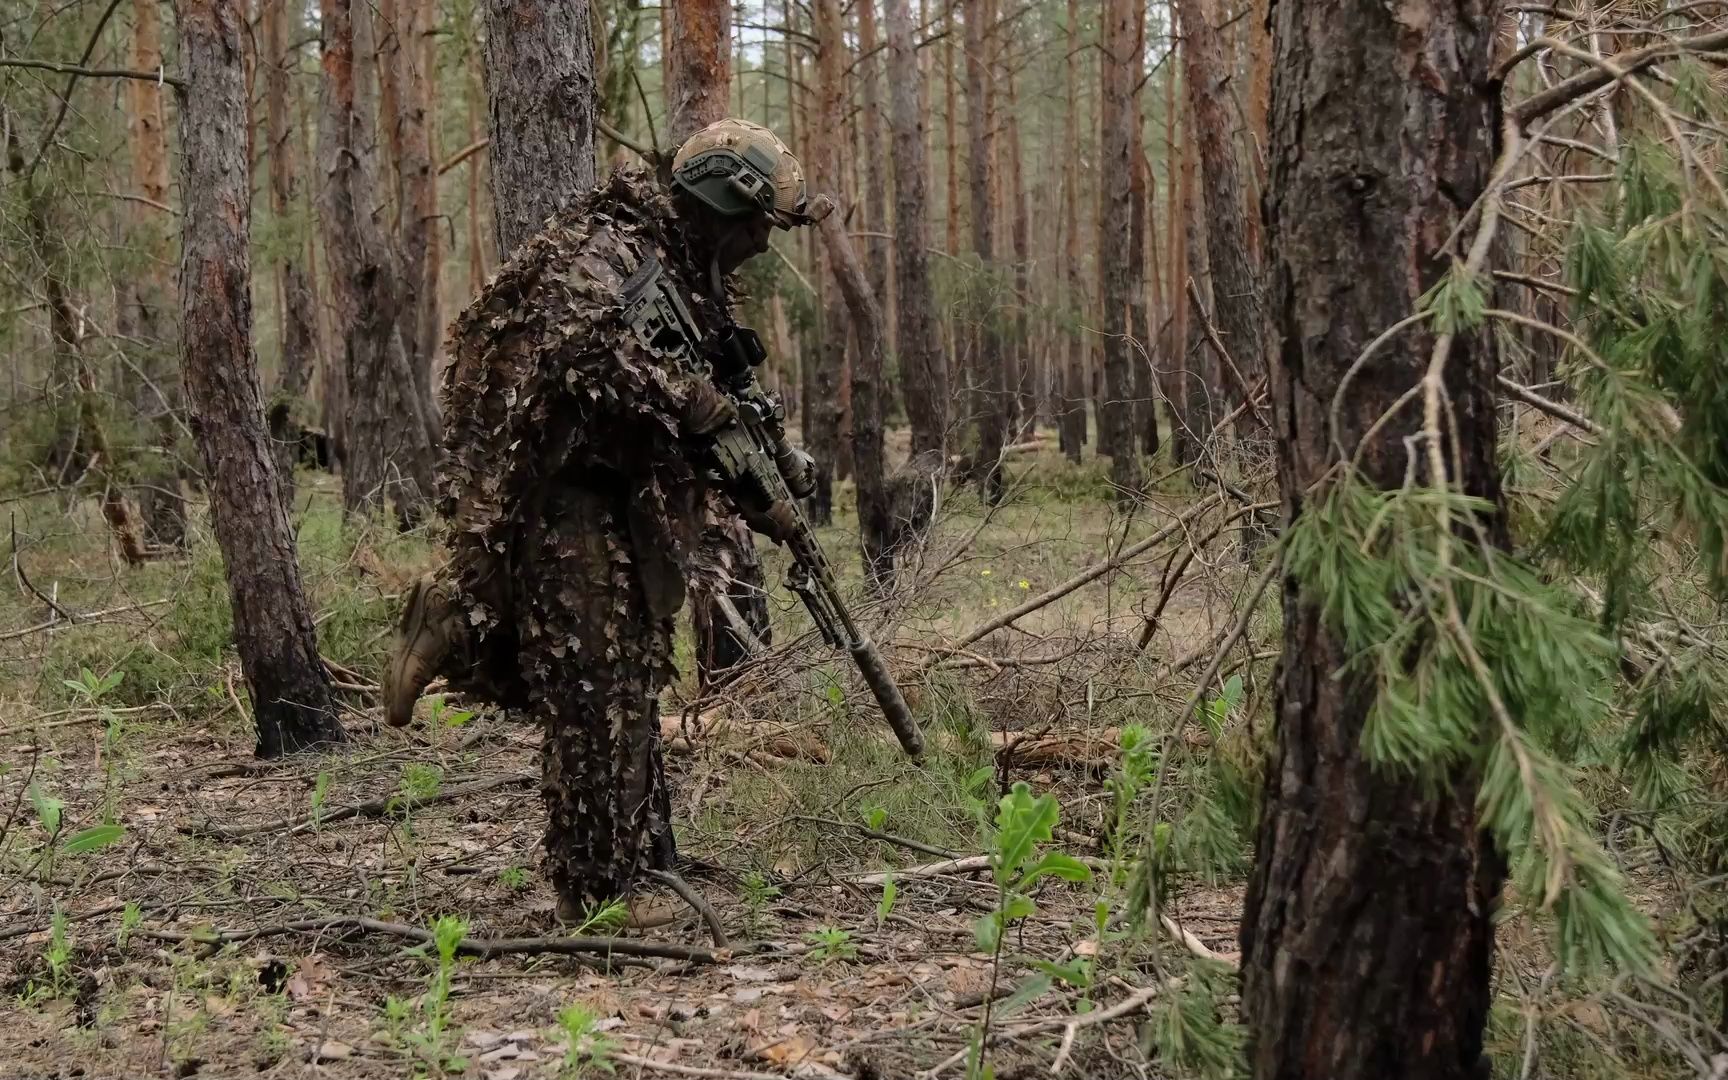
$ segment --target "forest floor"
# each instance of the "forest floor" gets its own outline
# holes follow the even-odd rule
[[[604,911],[584,933],[665,947],[673,956],[561,954],[551,892],[541,875],[536,732],[520,719],[429,697],[408,729],[383,727],[372,688],[403,586],[437,559],[423,536],[342,524],[332,477],[301,473],[300,550],[325,652],[348,685],[347,744],[328,754],[274,762],[254,760],[243,681],[232,653],[220,563],[198,511],[190,556],[131,569],[116,564],[94,506],[14,498],[7,575],[0,591],[0,1074],[7,1077],[278,1076],[373,1078],[457,1074],[494,1080],[562,1076],[962,1076],[966,1044],[987,1020],[994,1075],[1149,1076],[1169,1073],[1153,1060],[1174,1042],[1202,1064],[1233,999],[1219,994],[1198,1018],[1187,990],[1199,966],[1232,966],[1247,832],[1242,814],[1194,795],[1217,785],[1202,748],[1247,738],[1265,711],[1274,614],[1256,619],[1237,653],[1235,688],[1179,731],[1174,724],[1255,575],[1228,540],[1201,547],[1143,651],[1134,641],[1182,544],[1163,544],[964,649],[965,632],[1171,523],[1203,497],[1179,487],[1152,495],[1126,518],[1113,509],[1101,462],[1072,467],[1045,443],[1015,455],[1011,496],[994,510],[956,492],[898,597],[865,608],[933,745],[922,767],[903,760],[847,666],[812,638],[803,611],[777,591],[773,651],[722,692],[698,696],[680,634],[681,680],[665,697],[677,835],[689,883],[716,909],[727,947],[667,888],[648,889],[661,924],[622,931]],[[1040,882],[1036,914],[1013,925],[998,965],[975,941],[974,922],[1000,903],[988,869],[932,865],[985,852],[997,799],[1017,779],[1060,801],[1053,847],[1092,861],[1090,883]],[[1145,724],[1174,761],[1160,818],[1181,819],[1178,867],[1158,885],[1170,923],[1134,934],[1122,849],[1150,834],[1107,829],[1125,724]],[[441,916],[460,916],[470,940],[523,939],[509,955],[461,956],[442,966],[429,930]],[[823,541],[851,584],[859,577],[850,483]],[[1039,979],[1036,963],[1071,964],[1092,962],[1089,990]],[[1100,950],[1094,916],[1113,927]],[[784,555],[767,551],[772,581]]]

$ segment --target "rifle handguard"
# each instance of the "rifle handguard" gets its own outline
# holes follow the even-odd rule
[[[849,651],[882,710],[884,716],[906,754],[916,760],[922,756],[923,744],[921,733],[900,692],[887,670],[882,657],[869,637],[861,635],[859,641],[850,647]]]

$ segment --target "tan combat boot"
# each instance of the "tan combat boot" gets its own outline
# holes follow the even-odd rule
[[[428,573],[417,580],[407,594],[390,656],[383,673],[382,690],[387,722],[398,727],[408,724],[419,696],[438,673],[443,661],[451,652],[461,631],[460,617],[444,584]]]

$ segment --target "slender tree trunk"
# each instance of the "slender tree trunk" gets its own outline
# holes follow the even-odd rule
[[[431,0],[380,0],[376,20],[383,123],[393,168],[395,221],[394,243],[388,246],[396,253],[400,298],[397,326],[419,403],[417,412],[425,424],[428,443],[436,447],[442,437],[431,377],[438,349],[436,330],[429,339],[427,327],[436,325],[436,176],[432,150],[426,70]]]
[[[816,490],[811,500],[811,514],[817,524],[827,524],[832,518],[832,489],[840,447],[840,431],[843,418],[841,393],[848,322],[831,255],[823,255],[818,287],[821,335],[805,410],[810,419],[809,449],[816,462]],[[842,74],[845,53],[839,0],[813,0],[813,27],[817,41],[817,119],[808,144],[811,148],[807,168],[817,190],[838,191],[840,183],[843,93]]]
[[[831,214],[818,225],[857,336],[858,354],[851,371],[854,411],[852,432],[863,565],[869,580],[878,587],[885,586],[892,574],[896,542],[883,468],[883,433],[879,389],[882,367],[883,318],[870,284],[838,214]]]
[[[696,583],[690,597],[699,685],[709,685],[717,673],[746,659],[749,647],[732,628],[732,611],[741,616],[751,636],[764,645],[771,642],[766,579],[751,529],[715,494],[704,511],[702,562],[721,569],[728,583],[715,594]],[[693,0],[668,8],[665,35],[669,144],[677,147],[698,130],[725,117],[730,74],[731,7],[727,0]]]
[[[379,186],[371,165],[376,159],[376,129],[374,124],[371,16],[354,17],[353,0],[331,0],[321,6],[324,50],[321,93],[320,168],[325,178],[321,219],[335,309],[341,331],[345,385],[355,392],[345,394],[343,500],[347,512],[369,512],[390,495],[403,522],[417,521],[433,492],[433,449],[405,349],[397,330],[400,296],[392,259],[374,214]]]
[[[1242,929],[1243,1012],[1255,1039],[1249,1058],[1257,1080],[1475,1080],[1488,1075],[1482,1032],[1490,1007],[1492,920],[1504,865],[1476,822],[1474,767],[1462,763],[1444,785],[1369,763],[1360,742],[1378,678],[1323,621],[1315,597],[1288,579],[1283,599],[1284,657],[1276,692],[1277,748],[1269,769]],[[1417,308],[1422,294],[1450,273],[1455,257],[1439,248],[1485,189],[1500,127],[1499,84],[1489,76],[1496,23],[1494,0],[1431,8],[1417,24],[1401,9],[1333,0],[1276,6],[1268,218],[1277,345],[1271,379],[1285,520],[1297,520],[1334,461],[1334,444],[1359,457],[1358,480],[1386,489],[1405,484],[1407,443],[1421,428],[1422,409],[1393,412],[1366,447],[1357,443],[1428,370],[1435,343],[1426,327],[1398,336],[1376,356],[1373,378],[1353,382],[1336,430],[1321,421],[1365,344]],[[1454,337],[1444,371],[1448,478],[1429,477],[1497,507],[1485,523],[1493,540],[1504,542],[1504,514],[1495,467],[1494,334],[1487,326]],[[1362,102],[1374,102],[1374,123],[1363,123]],[[1365,273],[1372,266],[1401,267],[1400,273]]]
[[[1259,274],[1251,255],[1244,223],[1242,188],[1232,134],[1238,127],[1220,35],[1212,26],[1208,0],[1182,0],[1178,7],[1185,78],[1201,168],[1206,214],[1207,261],[1213,280],[1214,322],[1233,363],[1223,363],[1222,373],[1235,399],[1240,401],[1256,378],[1265,371],[1266,354]]]
[[[485,0],[484,68],[490,115],[490,166],[498,242],[504,258],[535,233],[570,199],[592,188],[596,180],[595,145],[596,95],[589,0]]]
[[[185,543],[186,513],[177,454],[178,428],[173,414],[182,410],[182,389],[173,359],[176,344],[172,259],[167,213],[169,181],[166,117],[163,86],[146,80],[127,80],[125,88],[129,106],[129,138],[137,193],[156,205],[131,204],[131,241],[146,260],[143,270],[120,290],[130,311],[123,313],[132,337],[143,343],[137,354],[137,366],[144,376],[132,385],[134,404],[160,458],[142,470],[142,482],[134,490],[148,541],[177,546]],[[159,15],[156,0],[134,0],[132,66],[143,71],[159,71],[163,62]]]
[[[1079,48],[1079,0],[1068,0],[1064,65],[1067,125],[1063,172],[1063,218],[1065,234],[1064,254],[1067,316],[1063,339],[1065,350],[1062,379],[1063,406],[1060,423],[1060,442],[1069,462],[1079,464],[1085,442],[1087,421],[1084,365],[1084,339],[1077,323],[1087,308],[1079,240],[1079,120],[1077,63]]]
[[[184,194],[183,371],[210,498],[210,510],[230,588],[235,640],[257,724],[259,756],[270,757],[342,739],[328,675],[322,664],[263,415],[259,377],[250,340],[249,174],[244,132],[237,120],[246,114],[240,50],[245,18],[237,0],[179,0],[180,69],[187,84],[180,127]]]
[[[972,386],[971,400],[979,435],[973,463],[974,475],[986,500],[994,503],[1004,491],[1000,457],[1006,442],[1007,362],[1003,354],[996,293],[995,216],[992,199],[994,138],[990,58],[993,12],[992,0],[966,0],[964,14],[969,150],[968,170],[973,251],[978,261],[977,279],[972,285],[971,338],[969,374]]]
[[[1192,129],[1185,119],[1181,128],[1182,143],[1177,142],[1177,123],[1184,110],[1176,94],[1177,75],[1175,62],[1165,66],[1165,175],[1167,190],[1176,194],[1166,201],[1167,266],[1166,331],[1160,376],[1170,420],[1172,465],[1191,465],[1199,456],[1199,441],[1195,418],[1189,412],[1189,383],[1196,377],[1188,360],[1189,304],[1186,283],[1189,278],[1188,203],[1192,196],[1192,171],[1188,166],[1190,156],[1185,149]]]
[[[667,103],[669,146],[676,147],[697,130],[726,117],[731,78],[731,57],[730,52],[732,11],[730,0],[683,0],[663,8],[666,57],[664,67]]]
[[[487,277],[487,252],[497,248],[495,237],[489,241],[484,237],[487,231],[482,222],[482,159],[490,155],[476,154],[467,162],[468,204],[468,265],[469,295],[477,294]],[[481,140],[483,129],[479,120],[485,97],[476,60],[477,54],[471,51],[465,86],[469,140],[471,144]],[[486,194],[490,194],[489,185],[485,185]]]
[[[1134,35],[1130,0],[1106,0],[1101,70],[1101,206],[1099,218],[1098,258],[1101,290],[1104,397],[1100,420],[1099,450],[1112,456],[1112,479],[1120,498],[1130,497],[1140,486],[1139,449],[1132,431],[1133,378],[1128,313],[1132,284],[1133,125],[1132,86]]]
[[[1011,240],[1014,254],[1014,277],[1016,294],[1011,303],[1015,318],[1012,369],[1009,374],[1009,396],[1004,403],[1013,419],[1008,425],[1007,435],[1016,436],[1022,431],[1029,432],[1035,428],[1037,410],[1034,395],[1031,328],[1029,313],[1031,255],[1030,225],[1020,133],[1019,106],[1015,80],[1011,69],[1006,77],[1007,95],[1006,137],[1011,205],[1009,215]]]
[[[889,46],[889,78],[895,170],[895,274],[898,302],[897,356],[902,376],[905,406],[911,430],[911,452],[914,457],[925,452],[946,453],[950,389],[948,358],[943,350],[935,310],[936,299],[929,265],[930,221],[926,195],[929,174],[924,127],[928,95],[917,70],[913,29],[905,0],[887,0],[886,17]]]
[[[1127,269],[1127,311],[1125,317],[1133,399],[1131,441],[1139,452],[1154,456],[1159,448],[1153,375],[1152,343],[1146,335],[1146,252],[1151,179],[1143,155],[1143,116],[1138,91],[1143,75],[1146,4],[1135,3],[1132,45],[1128,59],[1128,84],[1130,88],[1130,221]]]
[[[861,134],[863,146],[863,219],[866,230],[878,234],[863,238],[866,270],[872,294],[880,307],[887,304],[889,271],[888,212],[889,168],[884,150],[880,82],[881,57],[877,53],[876,0],[857,0],[859,45],[858,74],[861,91]],[[878,378],[878,391],[886,392],[886,384]],[[855,394],[859,383],[855,378],[853,388]]]
[[[278,386],[266,413],[285,504],[292,511],[296,449],[306,410],[304,403],[318,359],[317,331],[314,299],[306,264],[295,246],[284,246],[277,264],[282,300],[281,355]],[[289,71],[295,55],[286,48],[284,25],[286,0],[263,0],[265,97],[271,210],[278,222],[289,219],[299,206],[299,167],[289,111]]]
[[[959,0],[943,4],[943,55],[946,209],[945,213],[946,253],[957,257],[960,250],[961,205],[960,200],[957,127],[958,113],[958,94],[955,55],[956,28],[954,24],[954,13],[959,4]]]

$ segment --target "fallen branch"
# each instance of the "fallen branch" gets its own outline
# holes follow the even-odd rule
[[[171,599],[165,598],[86,613],[71,612],[69,620],[57,618],[41,623],[11,631],[0,633],[0,641],[12,640],[30,635],[45,630],[73,625],[87,625],[103,621],[107,618],[169,604]]]
[[[1050,604],[1115,570],[1180,530],[1191,521],[1215,507],[1221,498],[1215,494],[1207,497],[1185,511],[1168,525],[1105,561],[1095,564],[1056,586],[1001,615],[989,620],[965,634],[954,647],[963,649],[976,643],[989,635]],[[921,665],[926,669],[936,662],[932,658]]]
[[[1058,1075],[1066,1065],[1075,1037],[1080,1029],[1109,1021],[1139,1009],[1156,996],[1161,988],[1155,985],[1138,991],[1111,1008],[1078,1015],[1062,1025],[1064,1033],[1058,1054],[1050,1069],[1051,1075]],[[1048,1024],[1052,1021],[1040,1021],[1039,1024]]]
[[[189,835],[207,837],[234,838],[279,831],[297,832],[310,827],[361,817],[383,817],[400,810],[411,810],[454,800],[504,787],[539,782],[536,774],[516,773],[443,789],[424,799],[410,798],[397,793],[360,803],[343,806],[312,815],[291,817],[268,822],[233,826],[220,826],[208,824],[186,827]]]
[[[682,877],[674,872],[647,868],[646,875],[668,886],[704,920],[717,949],[728,949],[730,944],[718,914],[712,906]]]
[[[485,938],[464,937],[455,947],[458,953],[486,958],[515,954],[593,955],[669,959],[713,965],[731,959],[735,950],[716,950],[698,946],[624,938],[571,936],[567,937]],[[360,916],[332,916],[248,929],[203,930],[187,932],[137,929],[131,933],[143,938],[180,943],[189,942],[217,946],[269,937],[337,930],[357,930],[428,943],[435,941],[433,933],[423,928]]]
[[[1214,951],[1167,915],[1160,914],[1160,923],[1167,932],[1190,952],[1197,957],[1234,968],[1239,966],[1238,962]]]

